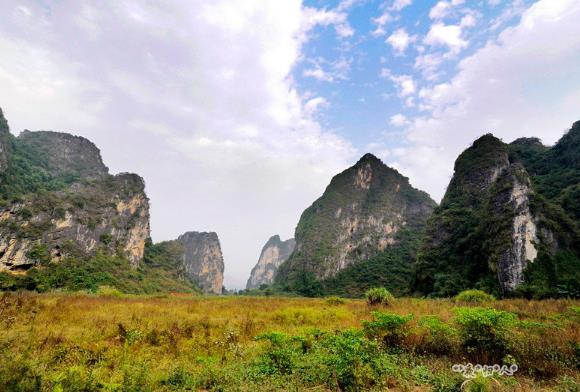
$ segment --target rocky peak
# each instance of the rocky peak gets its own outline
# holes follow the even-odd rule
[[[307,271],[321,280],[330,278],[342,270],[361,261],[367,260],[399,243],[399,232],[405,228],[416,229],[424,224],[435,205],[428,195],[412,187],[407,178],[387,166],[372,154],[366,154],[354,165],[333,178],[322,196],[303,212],[296,230],[296,249],[288,260],[282,264],[275,278],[278,283],[284,284],[300,271]]]
[[[215,232],[187,232],[178,237],[177,241],[183,245],[184,252],[183,261],[186,275],[200,287],[205,293],[221,294],[223,286],[224,263],[218,236]]]
[[[256,265],[252,270],[246,286],[247,289],[256,288],[263,284],[270,285],[273,281],[274,275],[281,263],[288,259],[295,247],[295,240],[292,238],[282,242],[279,235],[274,235],[267,241],[262,250],[258,261]]]
[[[69,134],[50,131],[39,131],[33,132],[25,130],[18,137],[19,142],[30,149],[43,158],[45,162],[47,170],[54,176],[65,174],[75,174],[84,179],[92,179],[101,177],[108,174],[108,169],[104,164],[101,157],[100,151],[92,142],[85,138]]]
[[[441,204],[461,202],[463,204],[474,206],[481,200],[480,195],[486,192],[498,177],[509,165],[509,153],[507,145],[491,134],[486,134],[476,140],[470,147],[460,154],[455,162],[454,169],[454,174]]]

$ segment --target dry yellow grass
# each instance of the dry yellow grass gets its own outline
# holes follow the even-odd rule
[[[66,390],[72,377],[80,385],[94,379],[99,390],[132,390],[125,385],[137,385],[136,390],[147,387],[153,390],[174,388],[163,381],[180,369],[195,377],[217,378],[234,390],[243,390],[245,381],[235,380],[262,354],[264,342],[255,341],[255,336],[266,332],[277,331],[297,336],[314,327],[327,332],[361,327],[361,321],[372,319],[371,312],[380,308],[369,307],[363,300],[348,300],[345,304],[331,305],[324,299],[264,297],[192,297],[184,296],[146,297],[109,297],[75,294],[29,294],[6,295],[0,313],[0,343],[3,353],[0,366],[0,385],[6,386],[6,378],[19,372],[32,377],[40,377],[39,390]],[[533,322],[534,336],[543,334],[542,341],[558,350],[570,350],[570,344],[580,342],[579,301],[567,300],[528,301],[515,299],[494,302],[484,305],[515,313],[521,321]],[[446,299],[431,300],[402,298],[384,311],[402,315],[413,314],[414,318],[409,327],[415,331],[407,337],[405,343],[411,352],[416,352],[424,337],[417,322],[422,316],[436,315],[447,323],[453,323],[455,303]],[[557,385],[562,380],[570,385],[577,385],[578,372],[567,370],[559,372],[557,368],[554,377],[536,381],[524,374],[517,375],[514,390],[537,390]],[[450,373],[452,358],[427,356],[419,361],[433,372]],[[430,386],[397,381],[391,384],[394,390],[430,390]],[[265,390],[293,389],[290,385],[283,386],[269,381],[260,387]],[[146,377],[146,382],[132,380],[126,381],[132,377]]]

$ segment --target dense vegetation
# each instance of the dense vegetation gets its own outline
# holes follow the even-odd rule
[[[368,306],[363,300],[229,297],[214,298],[173,296],[141,297],[111,295],[105,291],[102,296],[51,294],[0,294],[0,391],[162,391],[190,390],[235,391],[355,391],[370,390],[425,391],[574,391],[579,387],[580,335],[580,309],[578,301],[564,300],[528,301],[524,300],[506,300],[482,303],[480,307],[460,307],[450,300],[397,299],[388,306]],[[470,380],[452,370],[452,365],[466,362],[518,367],[512,376],[495,374]]]
[[[46,156],[34,148],[26,144],[22,143],[16,138],[8,133],[7,139],[10,156],[7,169],[0,173],[0,201],[1,205],[6,205],[10,202],[21,199],[25,194],[61,190],[73,183],[79,181],[78,173],[70,172],[64,173],[54,176],[47,170],[46,163]]]
[[[352,296],[361,296],[367,288],[382,284],[398,294],[408,293],[410,268],[427,216],[435,204],[427,194],[412,187],[407,178],[382,163],[378,158],[367,153],[356,164],[333,178],[322,196],[303,212],[296,229],[295,236],[297,248],[287,261],[282,264],[276,274],[274,289],[306,295],[334,294]],[[396,244],[388,247],[388,251],[380,252],[376,243],[384,236],[377,228],[390,222],[400,230],[394,236]],[[326,274],[335,269],[340,252],[346,252],[346,259],[354,261],[336,274]],[[369,174],[367,186],[357,186],[361,172]],[[360,228],[351,228],[350,233],[346,233],[346,225],[361,224]],[[324,280],[319,277],[326,275],[333,276]],[[378,221],[374,227],[369,222]],[[350,238],[344,241],[345,234]]]
[[[412,287],[414,291],[435,296],[452,296],[463,290],[472,288],[484,290],[498,296],[508,294],[501,292],[496,276],[500,254],[510,242],[514,211],[508,203],[510,192],[516,182],[523,183],[531,182],[530,208],[536,219],[539,240],[536,246],[539,252],[537,259],[525,271],[525,283],[512,294],[538,298],[551,297],[580,296],[580,237],[574,196],[580,180],[580,165],[578,159],[580,155],[580,123],[576,123],[570,131],[552,148],[545,147],[536,139],[519,139],[509,145],[490,135],[483,136],[459,156],[455,164],[455,173],[441,204],[435,211],[427,226],[426,236],[414,267]]]
[[[164,242],[157,244],[147,243],[144,261],[139,267],[135,268],[121,255],[109,255],[105,252],[100,251],[93,257],[86,258],[80,257],[68,258],[59,262],[50,263],[50,258],[42,247],[35,248],[37,255],[42,261],[38,266],[31,269],[25,274],[15,274],[0,272],[0,290],[32,290],[40,292],[56,290],[97,292],[101,286],[111,287],[123,293],[144,294],[175,292],[193,293],[199,292],[193,282],[189,281],[179,266],[180,248],[173,242]]]

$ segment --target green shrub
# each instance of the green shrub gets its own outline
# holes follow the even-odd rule
[[[346,300],[340,297],[336,296],[331,296],[327,298],[326,299],[326,304],[329,305],[333,306],[346,304],[347,302]]]
[[[372,288],[366,291],[365,296],[368,304],[373,305],[377,305],[381,304],[384,305],[390,305],[394,300],[394,296],[385,288],[381,287],[379,288]]]
[[[461,292],[454,298],[456,302],[473,303],[477,303],[477,304],[485,302],[490,302],[496,300],[493,296],[483,291],[479,290],[466,290]]]
[[[403,339],[407,334],[405,326],[414,316],[410,314],[406,316],[380,312],[371,312],[375,320],[369,321],[363,321],[363,328],[366,335],[381,342],[388,347],[395,346],[399,346]]]
[[[110,286],[102,285],[104,286],[99,286],[97,290],[97,295],[101,296],[112,297],[120,297],[122,296],[122,292],[115,288]]]
[[[419,326],[425,329],[428,333],[428,334],[423,345],[423,349],[428,352],[439,355],[443,355],[450,354],[455,348],[458,342],[458,338],[456,329],[442,321],[441,319],[436,316],[424,316],[419,321]]]
[[[456,317],[455,321],[460,326],[459,331],[463,346],[468,352],[478,360],[499,360],[505,356],[508,346],[508,335],[511,328],[515,327],[517,320],[517,316],[511,312],[499,311],[492,308],[479,308],[459,308],[455,309]]]

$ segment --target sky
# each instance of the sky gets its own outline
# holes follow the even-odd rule
[[[0,104],[15,135],[24,129],[63,131],[86,137],[97,145],[112,173],[135,172],[144,177],[151,204],[152,240],[172,240],[185,231],[217,231],[225,259],[225,287],[242,289],[269,236],[292,237],[301,212],[320,196],[334,175],[355,163],[365,152],[371,152],[409,178],[412,184],[439,202],[451,177],[456,156],[479,136],[490,131],[507,142],[523,136],[535,136],[552,145],[580,115],[580,0],[339,0],[211,0],[177,1],[3,0],[0,16]]]

